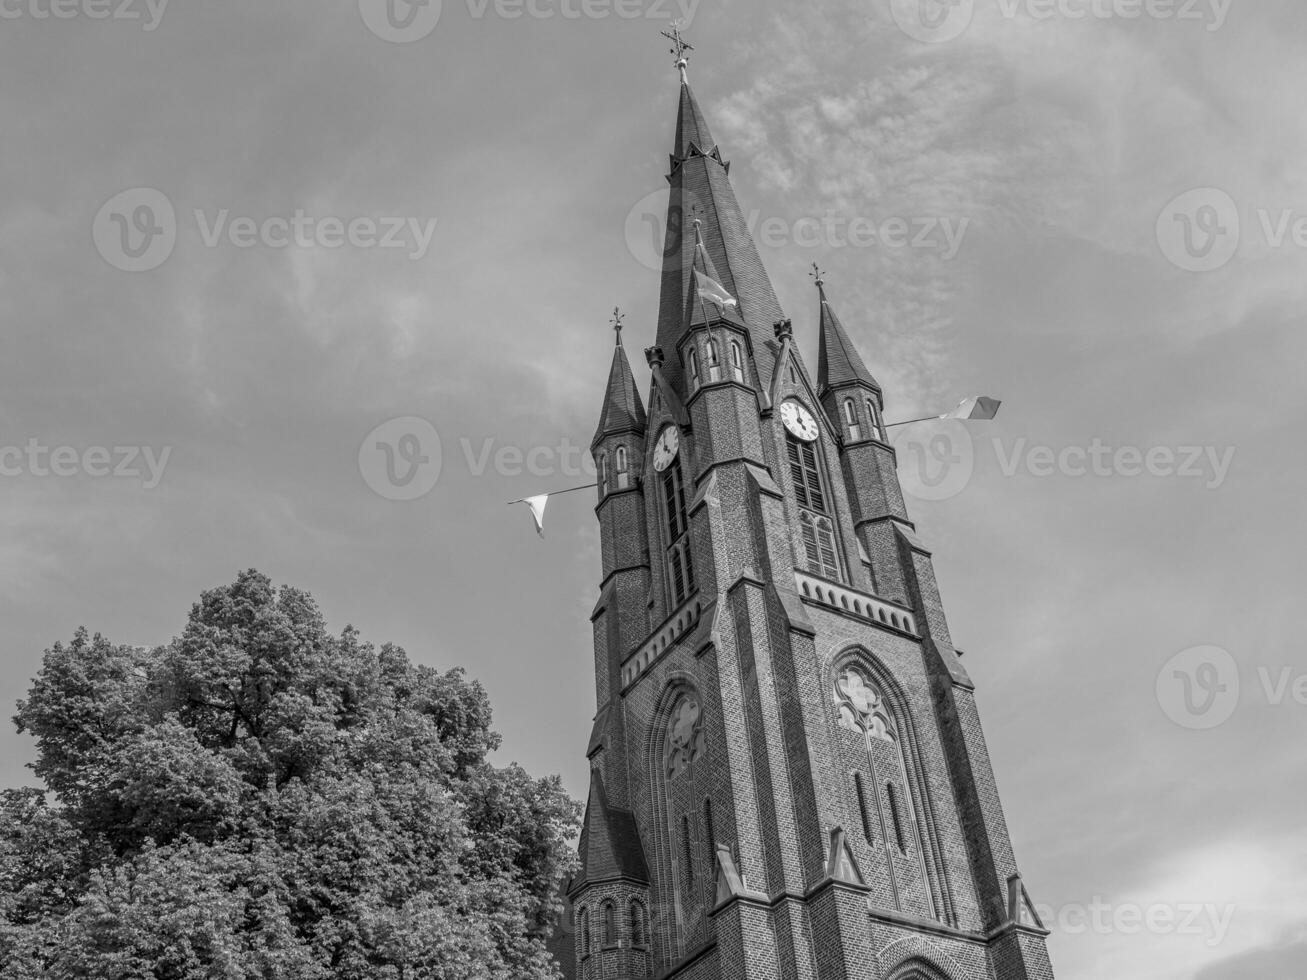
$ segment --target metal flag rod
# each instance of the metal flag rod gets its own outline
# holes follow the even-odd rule
[[[584,490],[597,488],[599,483],[589,484],[590,485],[579,486],[557,491],[553,491],[535,496],[554,496],[577,492]],[[534,498],[522,498],[508,502],[508,506],[521,503],[525,503]]]

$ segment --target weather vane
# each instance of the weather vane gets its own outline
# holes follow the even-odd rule
[[[688,63],[685,52],[695,49],[683,37],[681,31],[682,21],[678,19],[671,22],[671,32],[665,31],[660,34],[673,42],[673,46],[669,51],[676,56],[675,65],[680,72],[682,81],[686,81],[686,71]]]
[[[614,307],[613,316],[611,322],[616,335],[616,344],[621,345],[621,332],[623,328],[625,315],[621,312],[619,307]]]
[[[824,286],[824,277],[825,273],[821,270],[815,261],[812,265],[813,272],[809,274],[814,280],[816,284],[819,288]]]

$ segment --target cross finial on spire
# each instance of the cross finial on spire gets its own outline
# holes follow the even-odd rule
[[[819,268],[818,264],[814,262],[812,266],[813,272],[809,274],[814,280],[816,285],[820,290],[824,285],[824,277],[825,273]]]
[[[621,334],[624,324],[625,313],[624,315],[617,306],[615,307],[613,313],[611,324],[615,332],[616,338],[616,346],[622,346]]]
[[[695,49],[683,37],[681,32],[682,20],[678,19],[671,22],[671,32],[665,31],[660,33],[674,43],[669,52],[676,56],[675,66],[679,70],[682,82],[687,80],[686,72],[688,64],[686,52]]]

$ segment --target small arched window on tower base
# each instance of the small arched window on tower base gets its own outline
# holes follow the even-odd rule
[[[848,435],[850,442],[856,442],[861,440],[861,429],[857,418],[855,402],[853,398],[847,398],[843,400],[843,413]]]
[[[628,454],[626,446],[618,446],[615,451],[615,470],[614,474],[616,489],[621,490],[627,489],[630,484],[629,477]]]
[[[732,340],[730,343],[730,357],[732,376],[733,380],[739,383],[744,383],[744,369],[740,344],[736,341]]]
[[[882,415],[874,398],[870,397],[865,400],[870,421],[872,437],[884,442],[888,441]]]

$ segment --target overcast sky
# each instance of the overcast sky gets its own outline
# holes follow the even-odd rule
[[[827,270],[828,292],[886,391],[890,420],[940,413],[970,393],[1002,396],[1005,411],[989,426],[902,429],[901,463],[923,539],[933,548],[954,635],[974,679],[1019,859],[1035,901],[1051,909],[1053,963],[1061,980],[1286,980],[1307,958],[1307,833],[1304,829],[1302,593],[1307,260],[1306,11],[1301,0],[922,0],[798,3],[690,0],[459,0],[387,12],[380,0],[70,1],[0,0],[0,589],[6,703],[21,697],[46,648],[83,624],[122,644],[159,644],[179,632],[197,595],[250,566],[314,593],[334,630],[349,624],[438,668],[463,664],[489,688],[509,758],[585,792],[584,746],[594,708],[589,618],[600,568],[589,493],[554,500],[544,541],[509,499],[586,482],[578,451],[594,430],[610,353],[609,312],[621,304],[640,384],[659,292],[650,243],[658,236],[677,90],[662,31],[680,4],[695,48],[690,74],[810,367],[815,367],[814,260]],[[8,730],[0,738],[0,781],[31,783],[32,742]]]

